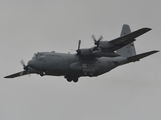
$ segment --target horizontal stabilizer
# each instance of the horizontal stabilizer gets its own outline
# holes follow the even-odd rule
[[[138,61],[143,58],[148,56],[157,52],[160,52],[155,50],[153,51],[152,51],[140,54],[126,58],[128,59],[128,62],[133,62]]]
[[[6,78],[12,78],[19,77],[24,75],[31,74],[27,71],[21,71],[23,72],[19,72],[8,76],[3,77]]]

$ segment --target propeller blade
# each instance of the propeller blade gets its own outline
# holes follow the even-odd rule
[[[102,34],[98,40],[100,42],[103,38]]]
[[[81,41],[82,40],[79,40],[78,45],[78,51],[80,49]]]
[[[97,41],[94,35],[90,36],[93,38],[95,44]]]
[[[99,43],[103,38],[102,34],[98,40],[97,41],[94,35],[90,36],[93,38],[94,42],[95,45],[99,46]]]
[[[24,68],[26,66],[23,60],[20,61],[20,62],[23,66]]]
[[[23,66],[23,69],[27,71],[28,71],[28,65],[27,67],[22,59],[20,62]]]
[[[81,52],[80,48],[81,42],[81,40],[79,40],[78,43],[78,49],[76,50],[77,54],[80,54]]]

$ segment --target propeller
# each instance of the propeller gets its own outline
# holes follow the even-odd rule
[[[28,65],[27,67],[22,59],[20,62],[22,65],[24,70],[27,71],[28,71]]]
[[[23,71],[19,74],[22,76],[26,71],[29,75],[30,78],[30,74],[28,73],[30,73],[28,69],[28,64],[26,67],[24,60],[21,60],[20,63],[22,64],[24,71]]]
[[[79,40],[78,43],[78,49],[76,50],[77,54],[80,54],[81,52],[80,48],[81,42],[81,40]]]
[[[98,46],[99,48],[99,44],[100,42],[103,38],[102,34],[98,40],[97,41],[94,35],[90,36],[93,38],[94,42],[94,44]]]

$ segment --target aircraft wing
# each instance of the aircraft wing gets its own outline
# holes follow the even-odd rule
[[[150,28],[144,28],[140,29],[136,31],[135,31],[123,36],[110,41],[108,42],[115,45],[114,46],[114,47],[111,48],[111,51],[115,51],[133,42],[136,40],[135,38],[151,30]]]
[[[19,77],[24,75],[31,74],[27,71],[23,71],[10,75],[3,77],[5,78],[12,78]]]

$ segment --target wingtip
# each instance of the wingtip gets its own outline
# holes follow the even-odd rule
[[[153,51],[154,53],[161,52],[159,50],[155,50]]]
[[[151,28],[147,28],[149,31],[153,29]]]
[[[141,28],[144,30],[148,32],[148,31],[152,30],[152,28],[144,27],[145,28]]]
[[[7,78],[9,76],[6,76],[2,78]]]
[[[5,76],[4,78],[11,78],[9,76]]]
[[[148,52],[152,54],[159,52],[158,50],[154,50],[152,51]]]

